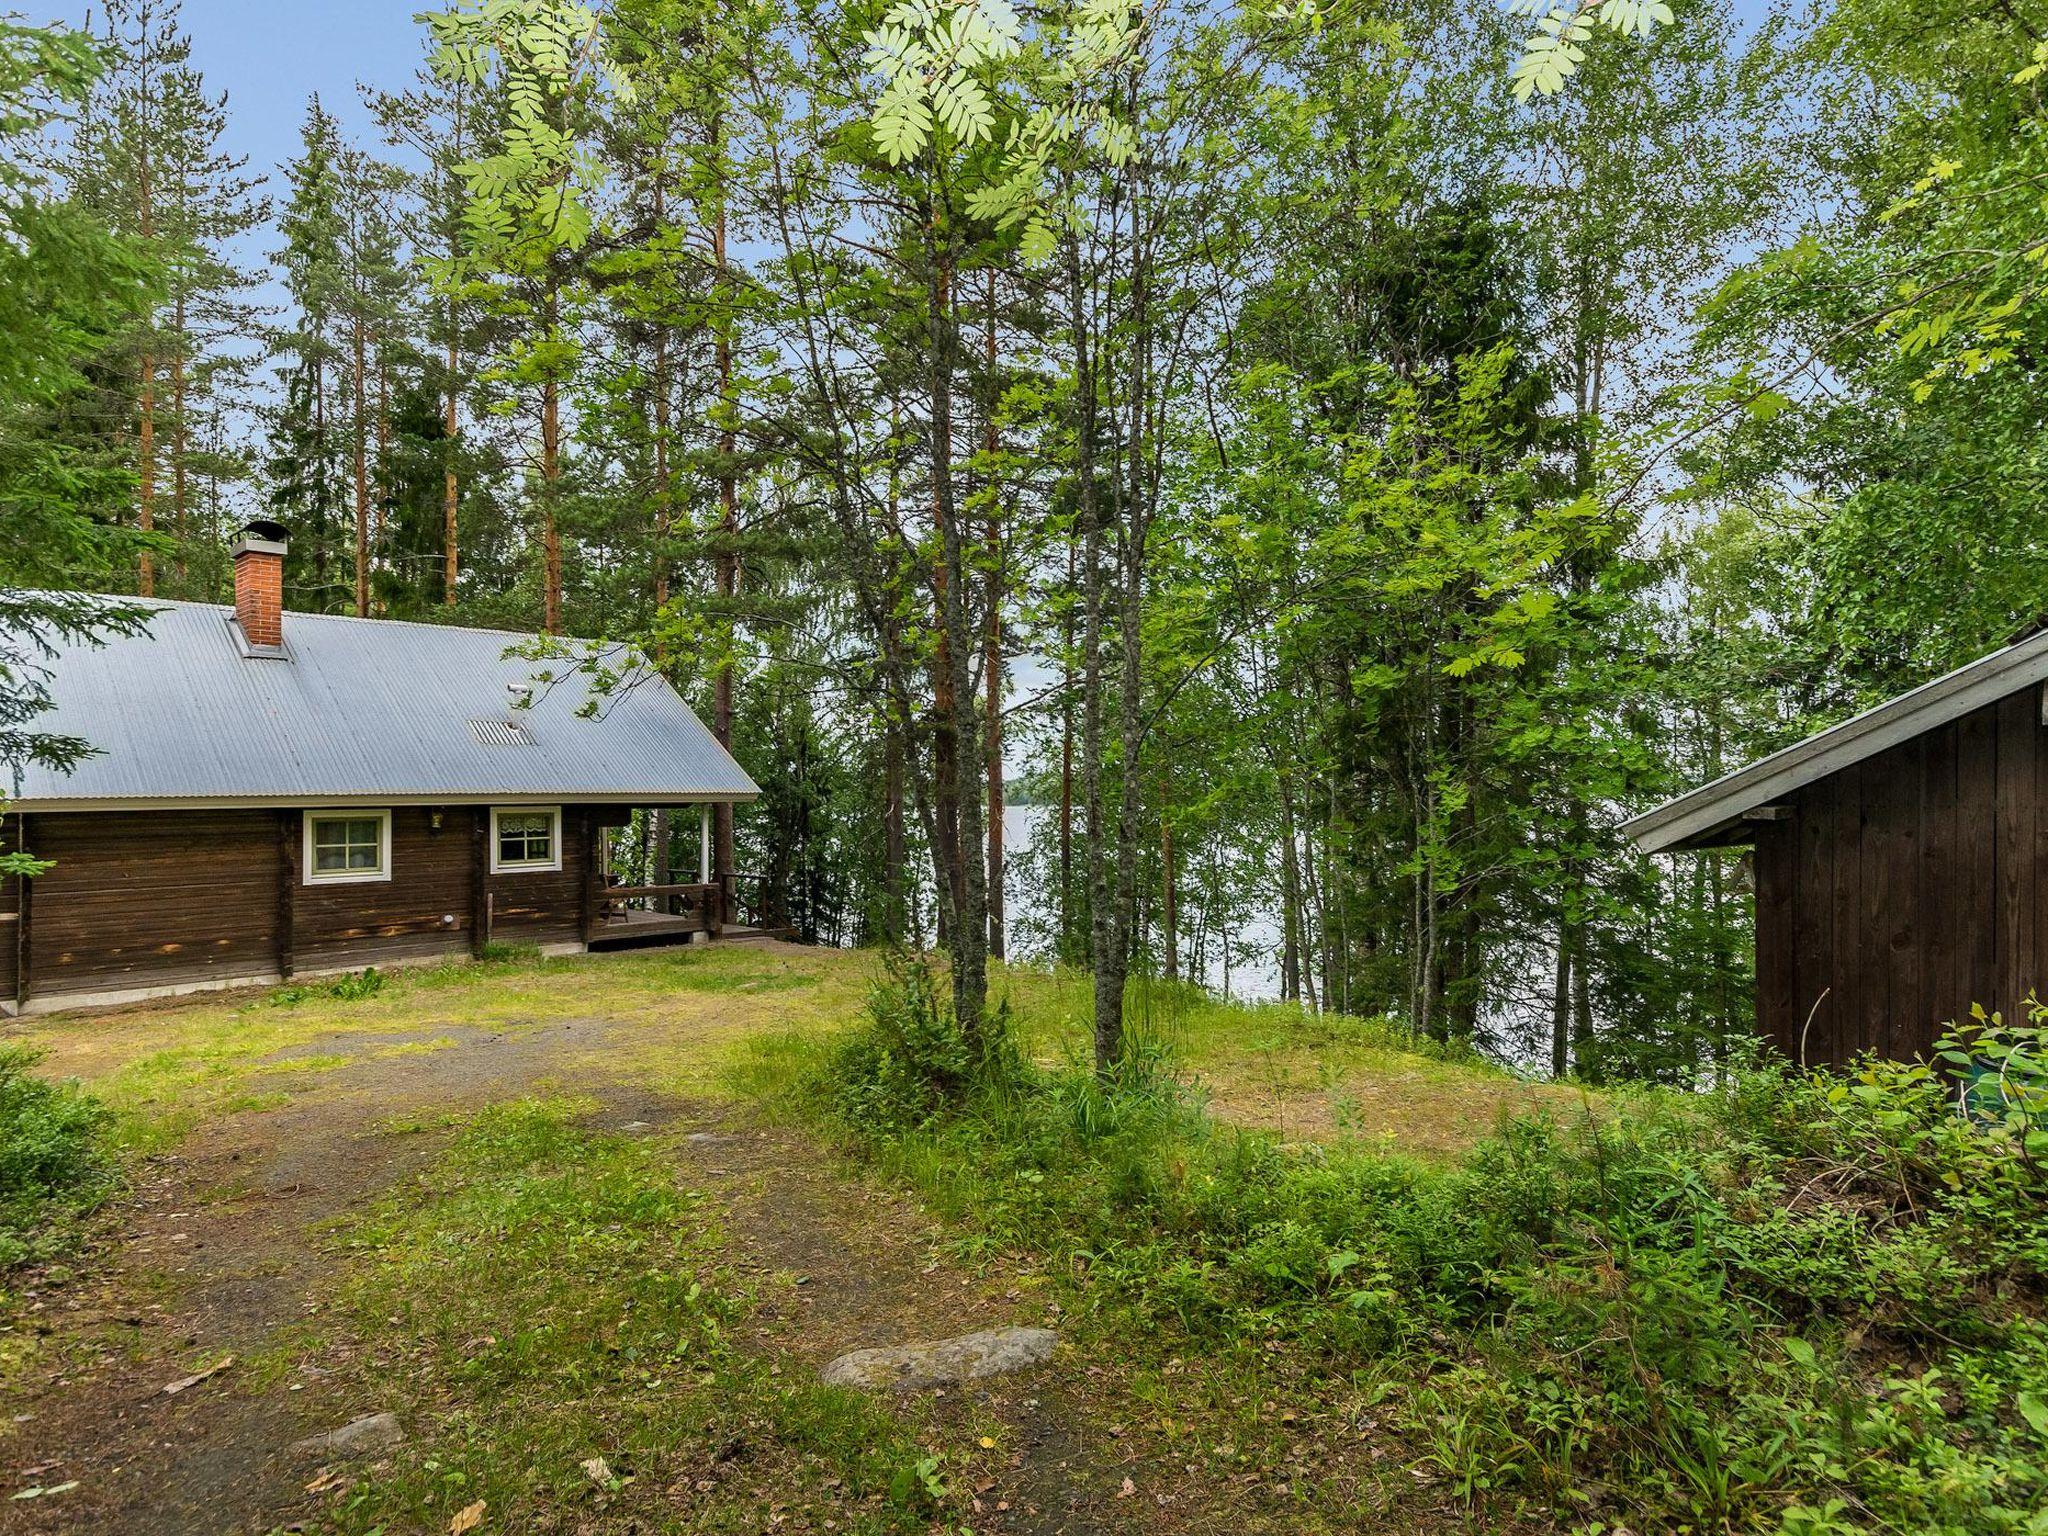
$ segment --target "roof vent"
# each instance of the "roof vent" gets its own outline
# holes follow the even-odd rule
[[[534,745],[533,739],[523,725],[512,721],[496,719],[472,719],[468,722],[474,738],[482,745],[505,747]]]

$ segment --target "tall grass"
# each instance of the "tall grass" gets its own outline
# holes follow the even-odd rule
[[[1071,1288],[1070,1311],[1097,1319],[1124,1350],[1262,1362],[1280,1348],[1310,1386],[1377,1376],[1408,1436],[1412,1467],[1461,1504],[1580,1529],[2039,1532],[2048,1497],[2048,1138],[2025,1101],[1989,1114],[1940,1070],[1871,1062],[1846,1078],[1750,1063],[1710,1097],[1652,1090],[1614,1096],[1571,1116],[1507,1118],[1463,1160],[1427,1162],[1364,1147],[1298,1147],[1215,1124],[1175,1087],[1168,1042],[1127,1082],[1106,1085],[1072,1066],[1027,1065],[923,1099],[914,1114],[876,1111],[915,1098],[899,1039],[884,1090],[874,1040],[847,1047],[789,1102],[834,1125],[865,1158],[916,1188],[977,1246],[1033,1255]],[[1988,1030],[1952,1044],[1956,1057],[2043,1091],[2039,1032]],[[1184,1039],[1199,1005],[1184,1004],[1174,1023]]]

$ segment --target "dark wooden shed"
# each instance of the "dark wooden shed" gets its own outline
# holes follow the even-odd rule
[[[1754,848],[1757,1016],[1761,1031],[1795,1061],[1840,1064],[1867,1050],[1902,1059],[1928,1054],[1945,1023],[1967,1017],[1972,1004],[2018,1017],[2030,992],[2048,987],[2048,701],[2048,632],[2030,637],[1639,817],[1624,829],[1647,852],[1748,845]]]

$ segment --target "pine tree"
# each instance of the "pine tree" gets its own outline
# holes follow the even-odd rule
[[[233,242],[268,218],[259,178],[246,175],[246,161],[218,148],[226,127],[226,97],[209,93],[191,60],[190,38],[181,31],[178,0],[108,0],[102,37],[117,61],[94,85],[73,132],[67,170],[74,194],[114,230],[132,236],[150,250],[164,276],[162,302],[132,329],[126,375],[110,401],[110,414],[131,421],[137,483],[136,524],[143,533],[164,532],[170,542],[144,546],[135,574],[138,592],[153,594],[160,578],[156,548],[169,549],[175,587],[189,591],[187,539],[191,489],[191,417],[197,396],[231,385],[240,371],[228,345],[252,329],[254,279],[236,266],[229,255]]]
[[[499,0],[484,8],[460,1],[445,11],[423,13],[435,39],[430,65],[440,79],[476,88],[486,103],[491,135],[462,166],[464,235],[459,261],[438,280],[474,296],[493,320],[494,356],[482,379],[499,390],[505,411],[522,415],[533,450],[529,480],[539,556],[540,628],[553,635],[564,629],[566,428],[563,399],[581,360],[579,325],[589,289],[585,252],[594,225],[590,198],[602,174],[585,147],[598,90],[623,86],[603,48],[595,14],[569,0]]]
[[[409,238],[416,257],[414,274],[439,404],[439,602],[449,608],[458,603],[463,565],[462,515],[465,490],[473,488],[489,454],[466,431],[467,405],[478,384],[476,362],[482,346],[478,292],[461,278],[465,186],[458,172],[490,130],[483,94],[465,79],[446,80],[423,68],[409,92],[370,92],[367,98],[389,143],[411,149],[429,168],[414,184],[415,227]]]
[[[353,509],[354,611],[365,617],[371,612],[372,573],[383,533],[380,511],[388,484],[391,453],[391,375],[404,349],[405,277],[393,208],[403,185],[398,173],[352,146],[343,150],[335,164],[341,241],[336,265],[341,281],[338,315],[345,351],[344,393],[348,407]]]

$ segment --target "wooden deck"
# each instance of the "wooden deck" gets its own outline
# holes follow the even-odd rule
[[[688,943],[707,930],[693,918],[636,910],[617,915],[594,933],[589,946],[593,950],[618,950]],[[794,929],[771,929],[735,924],[721,926],[711,937],[724,942],[797,937]]]
[[[716,885],[691,884],[635,887],[605,887],[599,895],[589,931],[588,947],[593,950],[633,949],[694,942],[699,934],[722,941],[788,936],[782,933],[719,920],[719,893]]]
[[[679,915],[636,909],[628,909],[610,914],[600,921],[589,942],[591,950],[620,949],[693,942],[697,934],[710,932],[701,915],[693,913]]]

